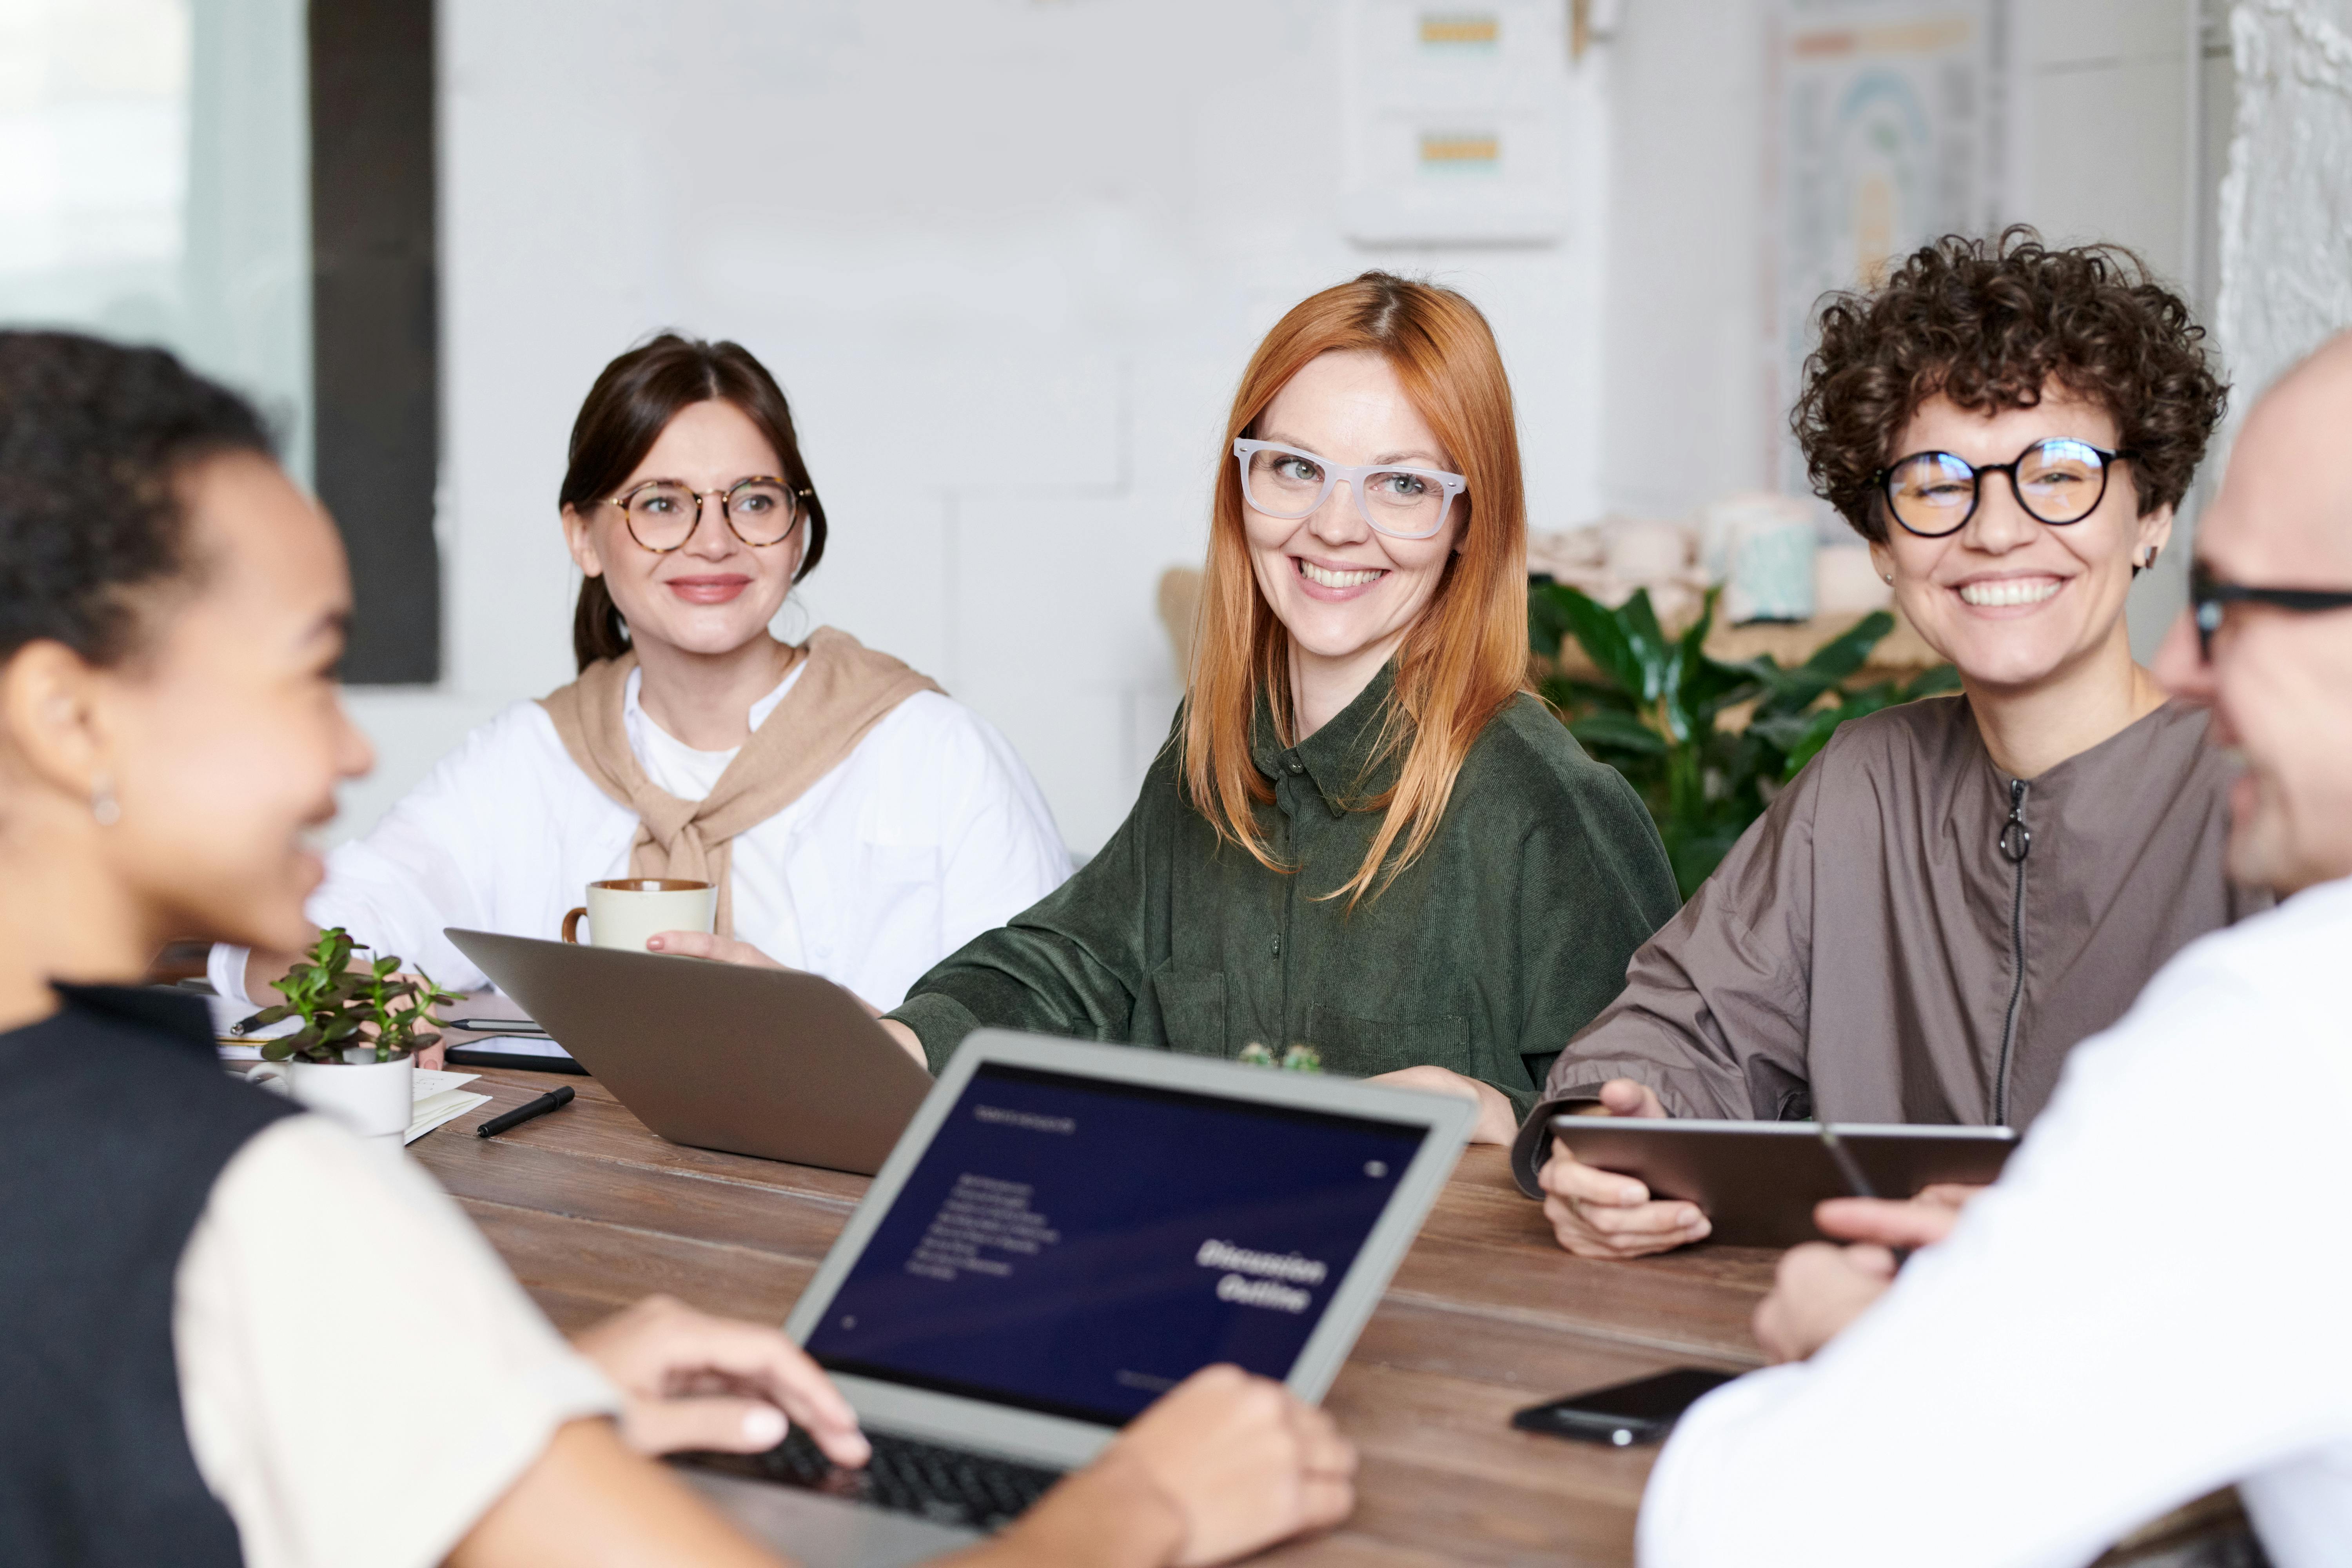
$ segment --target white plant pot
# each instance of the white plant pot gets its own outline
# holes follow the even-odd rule
[[[398,1148],[414,1118],[414,1061],[404,1057],[390,1062],[362,1061],[322,1064],[301,1059],[264,1064],[247,1074],[247,1080],[289,1095],[307,1109],[332,1118],[363,1139]],[[356,1055],[373,1057],[373,1047],[354,1047]]]

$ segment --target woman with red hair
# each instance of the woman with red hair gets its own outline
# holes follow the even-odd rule
[[[1267,334],[1244,374],[1225,433],[1195,659],[1179,721],[1126,824],[1079,875],[1003,927],[982,935],[919,980],[887,1023],[937,1068],[973,1028],[995,1025],[1222,1057],[1309,1047],[1325,1068],[1478,1100],[1480,1140],[1507,1142],[1561,1046],[1619,992],[1629,955],[1676,909],[1675,889],[1654,825],[1623,779],[1589,758],[1526,687],[1524,504],[1511,393],[1487,322],[1455,291],[1374,271],[1301,302]]]

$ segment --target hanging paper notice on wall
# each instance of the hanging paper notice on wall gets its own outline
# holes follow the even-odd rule
[[[1769,439],[1782,491],[1807,493],[1806,475],[1780,416],[1793,401],[1812,342],[1812,316],[1825,292],[1872,285],[1893,262],[1944,233],[1986,233],[1999,227],[2006,161],[2007,0],[1780,0],[1772,33],[1768,163],[1777,177],[1775,245],[1768,247],[1774,387],[1762,406],[1773,411]]]
[[[1433,7],[1394,0],[1351,0],[1344,56],[1347,132],[1340,204],[1341,226],[1349,238],[1364,243],[1468,244],[1549,242],[1564,236],[1570,216],[1575,116],[1592,90],[1571,66],[1559,0],[1504,0],[1484,6]]]

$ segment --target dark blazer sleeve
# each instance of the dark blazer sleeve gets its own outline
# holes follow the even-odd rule
[[[1745,1121],[1808,1113],[1807,1056],[1814,883],[1814,819],[1824,752],[1784,790],[1682,910],[1633,956],[1621,994],[1559,1055],[1549,1068],[1542,1101],[1524,1121],[1513,1151],[1513,1170],[1523,1190],[1537,1194],[1536,1173],[1550,1152],[1550,1117],[1593,1100],[1604,1081],[1625,1077],[1650,1086],[1672,1115]]]

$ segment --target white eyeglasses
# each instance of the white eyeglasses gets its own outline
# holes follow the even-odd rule
[[[1388,465],[1343,466],[1297,448],[1246,438],[1234,440],[1234,452],[1240,468],[1244,495],[1249,505],[1265,515],[1286,521],[1306,518],[1323,505],[1336,485],[1345,480],[1353,494],[1360,515],[1375,531],[1392,537],[1416,539],[1433,536],[1444,527],[1455,499],[1467,491],[1464,475],[1439,470]]]

